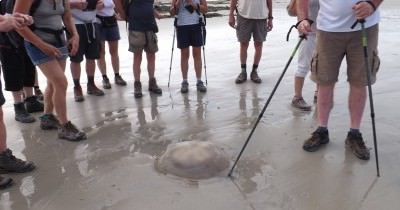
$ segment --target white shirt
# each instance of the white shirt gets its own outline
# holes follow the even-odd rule
[[[267,19],[269,11],[268,10],[266,0],[238,0],[238,4],[237,8],[240,15],[241,16],[250,19]]]
[[[97,14],[100,16],[113,16],[115,12],[114,9],[115,8],[114,1],[112,0],[103,0],[104,6],[104,8],[100,10],[97,11]]]
[[[361,30],[361,26],[359,23],[354,29],[350,29],[356,20],[356,18],[352,9],[352,6],[356,4],[360,0],[319,0],[320,4],[320,7],[317,19],[317,28],[320,30],[330,32],[348,32]],[[366,18],[365,27],[367,28],[374,25],[378,23],[380,19],[380,14],[378,9],[372,15]]]

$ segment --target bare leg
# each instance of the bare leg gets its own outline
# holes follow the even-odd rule
[[[190,53],[189,48],[185,48],[181,49],[181,68],[182,78],[185,80],[187,80],[188,74],[188,67],[189,69],[188,61]]]
[[[327,127],[330,113],[331,110],[333,105],[333,92],[335,85],[336,84],[331,84],[333,85],[319,85],[318,98],[317,104],[318,118],[318,125],[320,126]]]
[[[147,66],[149,78],[150,79],[154,78],[155,70],[155,53],[146,53],[147,62]]]
[[[365,86],[359,86],[351,85],[350,83],[350,89],[348,101],[350,116],[350,124],[351,128],[355,129],[359,129],[360,127],[361,122],[366,102],[367,95],[367,91]]]
[[[202,64],[201,47],[193,47],[192,50],[194,63],[195,73],[196,71],[196,76],[197,80],[201,80],[202,72]]]
[[[97,58],[97,65],[102,75],[106,75],[107,73],[106,67],[105,54],[105,43],[103,40],[101,43],[100,52],[100,56],[98,60]]]
[[[134,79],[136,81],[140,81],[141,68],[142,56],[142,52],[136,52],[138,53],[134,53],[133,69]]]
[[[262,54],[263,42],[254,42],[255,53],[254,56],[253,64],[254,64],[258,65],[260,61]]]
[[[249,44],[249,42],[241,42],[240,45],[240,60],[241,64],[246,64],[247,60],[247,51]]]
[[[7,137],[6,133],[6,130],[4,122],[2,106],[0,106],[0,152],[5,150],[6,148],[7,150],[6,135]]]
[[[294,89],[295,97],[298,98],[302,98],[302,92],[304,84],[305,77],[304,79],[304,77],[300,77],[296,76],[294,82]]]
[[[108,42],[110,57],[111,55],[111,60],[112,66],[114,73],[119,73],[119,62],[118,45],[118,41],[111,41],[109,42]]]

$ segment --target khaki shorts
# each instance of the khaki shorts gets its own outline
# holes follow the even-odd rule
[[[141,52],[144,50],[145,52],[154,53],[158,51],[158,42],[156,34],[152,31],[140,32],[142,31],[129,31],[129,37],[128,35],[129,43],[129,51],[134,53]]]
[[[350,32],[328,32],[317,30],[317,39],[316,50],[311,62],[311,79],[318,84],[327,85],[332,84],[338,81],[339,70],[344,57],[346,57],[347,67],[347,80],[350,84],[360,86],[365,86],[368,84],[367,79],[367,75],[365,65],[365,59],[362,42],[362,31]],[[375,83],[377,74],[380,64],[380,60],[378,56],[377,46],[378,42],[378,34],[379,28],[377,24],[371,27],[366,29],[368,40],[368,63],[369,65],[371,84]]]
[[[236,34],[239,42],[249,42],[252,36],[253,36],[253,41],[262,42],[266,41],[267,32],[266,19],[248,19],[238,15],[237,17],[237,21]]]

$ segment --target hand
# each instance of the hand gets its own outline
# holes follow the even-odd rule
[[[271,31],[273,27],[273,19],[268,19],[267,22],[267,27],[266,25],[267,32]]]
[[[236,28],[236,20],[233,14],[230,14],[229,17],[229,23],[228,21],[229,25],[233,28]]]
[[[25,14],[19,13],[15,12],[17,13],[14,13],[11,15],[19,20],[22,19],[23,21],[21,23],[22,25],[27,26],[32,25],[34,22],[33,18],[31,18],[33,17]]]
[[[57,58],[62,56],[61,52],[58,48],[54,47],[54,46],[42,41],[42,43],[38,45],[38,48],[47,55],[51,57]]]
[[[104,7],[104,1],[102,0],[98,0],[96,5],[96,9],[99,10],[103,9]]]
[[[297,27],[298,31],[302,34],[306,35],[311,32],[312,32],[311,26],[308,20],[304,19],[306,20],[302,20]]]
[[[13,14],[15,15],[1,15],[0,18],[0,31],[8,31],[21,28],[26,26],[32,23],[33,22],[32,17],[18,13]]]
[[[73,8],[81,10],[85,10],[87,8],[88,4],[88,2],[83,0],[79,1],[81,2],[75,2],[74,6]]]
[[[73,35],[68,41],[68,45],[69,53],[72,57],[73,56],[77,53],[79,46],[79,35]]]
[[[369,3],[361,1],[361,2],[358,3],[354,5],[353,6],[352,8],[355,15],[358,20],[364,19],[369,16],[373,14],[374,12],[374,8]]]

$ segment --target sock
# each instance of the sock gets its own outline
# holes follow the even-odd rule
[[[88,76],[88,84],[94,84],[94,76]]]
[[[39,89],[39,86],[34,86],[34,89]]]
[[[197,79],[197,84],[201,82],[203,81],[201,79]]]
[[[107,75],[105,74],[101,76],[104,78],[102,79],[108,79]]]
[[[80,82],[79,79],[73,79],[73,82],[75,87],[79,87],[80,86]]]
[[[246,73],[246,64],[241,64],[241,71],[242,73]]]
[[[252,71],[257,71],[258,65],[259,64],[253,64]]]
[[[118,73],[114,73],[115,78],[116,77],[121,75]]]
[[[324,126],[319,126],[317,129],[317,131],[322,132],[328,132],[328,128]]]
[[[349,132],[353,134],[359,134],[360,132],[360,130],[358,129],[350,128]]]

